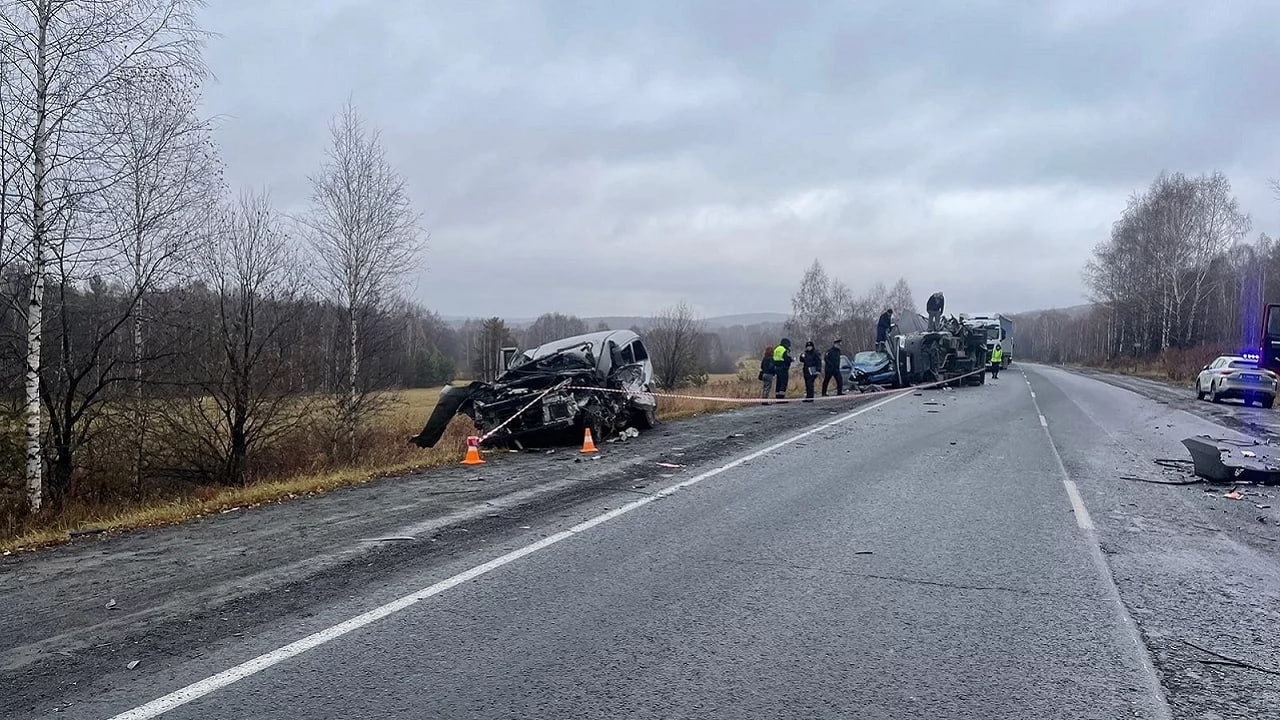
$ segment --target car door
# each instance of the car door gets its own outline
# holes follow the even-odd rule
[[[1204,370],[1200,373],[1199,380],[1199,385],[1202,391],[1208,392],[1212,389],[1213,378],[1218,368],[1222,367],[1225,359],[1220,357],[1216,359]]]

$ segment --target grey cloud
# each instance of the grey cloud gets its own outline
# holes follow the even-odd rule
[[[1279,143],[1271,128],[1280,101],[1270,89],[1280,56],[1269,35],[1280,18],[1280,7],[1269,3],[1054,2],[1049,4],[747,1],[604,3],[559,1],[490,3],[317,2],[304,14],[294,2],[211,4],[207,23],[222,34],[207,55],[221,82],[209,89],[208,109],[228,116],[220,136],[234,181],[272,186],[278,203],[296,209],[306,204],[306,176],[319,165],[329,117],[350,92],[407,176],[431,233],[431,247],[412,290],[423,303],[449,314],[642,314],[684,298],[707,314],[787,309],[791,292],[813,256],[857,290],[905,276],[921,296],[942,287],[955,307],[1019,309],[1081,302],[1080,268],[1133,191],[1162,170],[1227,171],[1259,230],[1274,230],[1280,214],[1265,184],[1275,170]]]

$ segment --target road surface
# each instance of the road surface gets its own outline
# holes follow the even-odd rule
[[[6,561],[0,601],[10,608],[0,653],[0,712],[6,717],[146,718],[837,717],[876,718],[1253,718],[1274,716],[1280,700],[1278,629],[1280,515],[1271,488],[1243,488],[1245,500],[1224,499],[1224,487],[1156,485],[1122,478],[1178,481],[1151,460],[1184,456],[1182,436],[1232,431],[1107,383],[1056,369],[1023,366],[982,387],[908,393],[872,404],[761,408],[672,426],[643,445],[608,447],[600,460],[577,463],[520,455],[486,467],[487,512],[462,497],[407,526],[421,507],[398,495],[383,522],[371,511],[380,493],[359,491],[215,518],[195,526],[90,542]],[[372,533],[381,528],[414,539],[329,546],[345,533]],[[468,477],[454,470],[435,488],[464,488]],[[153,549],[154,560],[127,561],[140,542]],[[218,591],[199,592],[199,577],[216,577]],[[157,600],[166,587],[191,603]],[[388,495],[415,482],[380,485]]]

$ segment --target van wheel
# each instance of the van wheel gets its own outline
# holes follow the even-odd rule
[[[1274,406],[1275,398],[1273,397],[1265,397],[1261,402],[1261,406],[1265,409],[1270,409]]]

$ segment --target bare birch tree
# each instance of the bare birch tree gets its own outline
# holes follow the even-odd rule
[[[113,272],[136,300],[131,310],[132,389],[131,434],[134,443],[133,474],[135,492],[142,490],[148,422],[144,394],[144,368],[152,353],[146,346],[145,330],[150,319],[148,294],[187,274],[201,235],[199,226],[221,194],[221,169],[211,135],[210,123],[197,117],[199,79],[177,74],[150,73],[120,89],[116,105],[117,151],[120,179],[106,190],[106,207],[118,244]]]
[[[0,48],[16,79],[7,98],[16,109],[15,131],[22,147],[19,190],[25,207],[24,220],[29,238],[24,259],[30,283],[26,304],[26,361],[25,376],[28,494],[32,512],[40,510],[44,499],[42,454],[41,380],[42,337],[49,242],[56,213],[66,216],[81,197],[98,191],[115,179],[102,176],[102,154],[113,138],[109,128],[103,128],[103,106],[123,84],[143,72],[166,72],[173,69],[198,70],[202,35],[193,23],[197,0],[9,0],[0,16]]]
[[[367,129],[350,101],[331,124],[331,145],[321,171],[312,178],[312,211],[301,219],[314,257],[319,287],[347,314],[347,369],[345,386],[337,402],[336,413],[340,428],[346,433],[349,452],[354,453],[357,427],[375,407],[368,387],[361,379],[361,364],[367,350],[364,323],[396,293],[406,273],[412,270],[423,246],[417,213],[413,210],[406,183],[387,158],[378,132]]]

